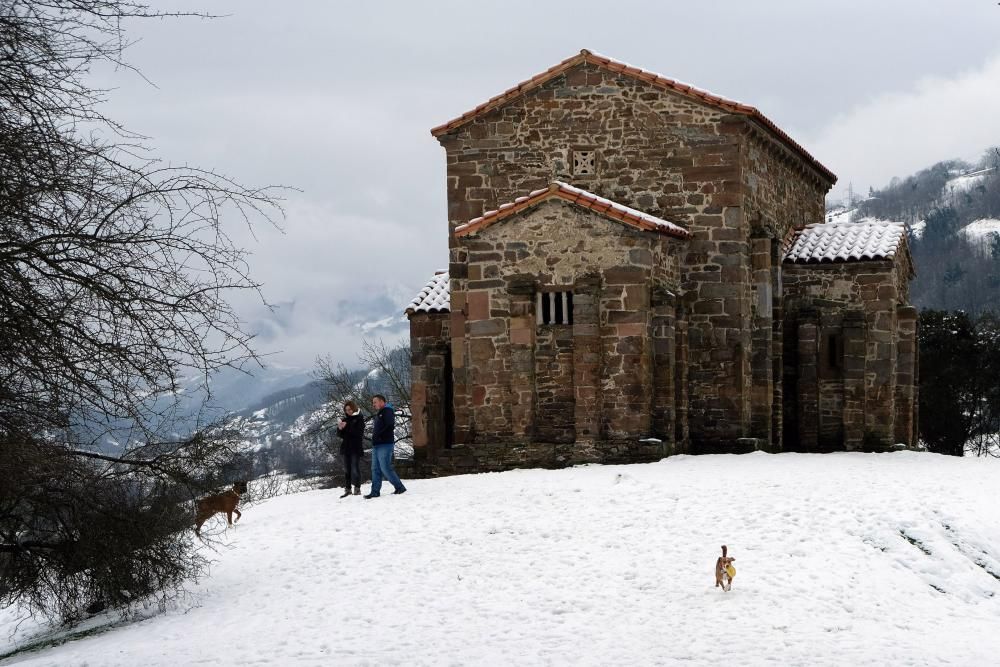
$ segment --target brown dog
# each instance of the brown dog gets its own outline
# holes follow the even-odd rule
[[[215,514],[221,512],[226,514],[229,527],[234,525],[233,514],[236,513],[236,522],[242,517],[237,507],[242,494],[246,493],[248,482],[242,481],[234,484],[232,489],[220,494],[208,496],[197,501],[197,511],[195,533],[200,536],[200,529],[205,522]]]
[[[715,587],[722,587],[724,592],[731,590],[732,580],[735,575],[735,568],[731,567],[735,558],[727,556],[727,548],[724,544],[722,547],[722,556],[717,559],[715,570]]]

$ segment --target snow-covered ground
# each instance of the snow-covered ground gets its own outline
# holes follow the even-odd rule
[[[987,218],[977,220],[962,228],[960,231],[970,241],[988,245],[994,233],[1000,233],[1000,219],[991,219]]]
[[[853,217],[858,210],[855,208],[847,208],[843,206],[837,206],[826,211],[824,220],[828,223],[839,224],[851,222]]]
[[[946,182],[944,189],[945,193],[949,195],[955,195],[969,191],[984,181],[987,176],[993,171],[993,168],[986,168],[957,175]]]
[[[410,492],[369,501],[330,490],[284,496],[247,508],[239,526],[221,535],[227,546],[184,604],[40,651],[16,654],[0,664],[35,665],[391,665],[682,664],[701,665],[989,665],[1000,655],[1000,461],[906,452],[889,454],[681,456],[646,465],[581,467],[556,471],[530,470],[406,482]],[[31,620],[14,631],[14,610],[0,611],[0,630],[14,648],[52,635]],[[714,561],[726,543],[738,569],[731,593],[714,588]]]

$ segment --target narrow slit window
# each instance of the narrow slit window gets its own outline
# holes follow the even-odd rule
[[[565,291],[537,293],[536,311],[537,315],[537,323],[541,325],[573,325],[573,292]]]
[[[843,336],[839,333],[827,333],[823,336],[819,354],[820,358],[819,363],[820,377],[827,379],[837,379],[842,377],[844,365],[844,349]]]
[[[837,371],[841,370],[843,350],[842,339],[839,334],[833,334],[829,336],[827,348],[828,358],[828,367],[832,370]]]

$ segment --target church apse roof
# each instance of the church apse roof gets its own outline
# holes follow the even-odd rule
[[[795,232],[784,261],[790,263],[822,263],[873,260],[893,260],[905,245],[905,227],[900,223],[819,223],[807,226]]]
[[[588,63],[641,80],[661,89],[677,93],[694,100],[736,114],[747,116],[761,125],[776,138],[802,157],[832,184],[838,179],[835,175],[755,107],[719,96],[674,79],[583,49],[577,54],[487,100],[469,111],[445,123],[431,129],[431,135],[440,137],[486,113],[507,103],[544,84],[572,67],[584,63]]]
[[[450,312],[450,285],[448,271],[438,271],[410,303],[405,310],[407,315],[419,312]]]
[[[475,233],[507,217],[518,213],[551,198],[557,198],[592,211],[605,217],[643,231],[657,232],[682,239],[690,238],[690,233],[682,227],[676,224],[599,196],[560,181],[553,181],[547,188],[539,189],[515,200],[455,228],[454,235],[460,237]]]

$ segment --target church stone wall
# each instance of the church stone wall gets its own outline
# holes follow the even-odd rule
[[[748,158],[751,129],[747,119],[658,88],[629,76],[584,64],[438,138],[447,151],[448,212],[450,229],[555,180],[564,180],[600,196],[682,224],[693,234],[682,258],[681,292],[687,317],[688,390],[691,405],[685,406],[691,441],[712,445],[755,434],[751,430],[751,366],[756,347],[771,345],[770,340],[753,340],[750,230],[745,221],[743,198],[751,191],[755,211],[765,210],[769,219],[788,221],[777,208],[795,199],[793,210],[816,212],[815,222],[822,220],[822,196],[816,198],[817,187],[776,183],[777,179],[803,179],[762,147],[772,139],[757,137],[758,146]],[[452,295],[462,301],[468,279],[464,274],[471,252],[460,237],[451,239]],[[573,150],[596,150],[595,174],[583,176],[572,174]],[[456,412],[474,398],[464,371],[456,372]],[[767,164],[775,178],[745,179],[745,170]],[[765,439],[770,431],[770,399],[763,402],[767,426],[757,429]],[[765,271],[778,272],[776,254]],[[770,365],[770,355],[762,354],[756,364]],[[774,388],[759,390],[773,395]]]
[[[915,439],[916,376],[916,314],[906,301],[911,268],[905,251],[893,261],[804,266],[782,263],[790,230],[822,221],[829,177],[758,121],[595,65],[582,63],[438,136],[446,151],[449,230],[557,180],[686,227],[692,237],[684,241],[636,231],[555,198],[465,236],[449,235],[451,308],[446,328],[419,343],[448,351],[454,447],[441,451],[438,470],[456,472],[595,461],[644,460],[668,453],[768,449],[874,448]],[[539,325],[536,295],[546,290],[573,292],[573,325]],[[574,156],[594,157],[588,173],[575,172]]]
[[[719,175],[734,175],[736,142],[731,133],[743,126],[742,118],[732,120],[725,112],[660,89],[631,77],[590,65],[578,65],[540,87],[438,138],[447,151],[448,219],[452,228],[557,179],[569,182],[588,191],[668,220],[701,214],[724,194],[721,187],[703,188],[706,184],[720,181]],[[595,174],[580,176],[571,171],[574,150],[596,150]],[[738,190],[735,177],[727,201]]]
[[[623,447],[634,454],[640,437],[655,434],[651,406],[655,392],[673,394],[673,345],[656,347],[657,340],[673,340],[672,295],[679,282],[678,253],[684,242],[660,234],[639,231],[558,199],[551,199],[462,239],[468,257],[466,287],[461,307],[452,300],[452,360],[463,371],[470,399],[464,409],[456,412],[456,443],[527,447],[543,443],[532,451],[541,457],[557,455],[551,445],[572,445],[573,460],[625,460]],[[573,324],[538,324],[537,294],[548,291],[568,291],[573,293]],[[661,456],[663,442],[673,443],[673,421],[659,443],[650,443],[645,458]],[[657,364],[668,369],[655,381]],[[658,298],[660,319],[650,304]]]
[[[440,449],[451,445],[451,397],[447,389],[451,385],[450,350],[450,317],[448,312],[417,312],[409,314],[411,369],[411,431],[416,456],[433,459]]]
[[[825,197],[830,185],[814,168],[755,128],[747,132],[742,153],[743,213],[751,237],[750,310],[750,367],[748,375],[750,403],[750,436],[769,444],[769,450],[780,451],[782,447],[783,421],[783,385],[782,378],[783,332],[782,257],[784,240],[792,229],[823,221]]]
[[[914,411],[917,379],[915,333],[917,311],[904,300],[908,276],[908,258],[904,256],[894,261],[878,261],[784,265],[785,307],[785,370],[786,392],[784,403],[786,449],[809,451],[886,449],[899,442],[911,446],[915,444]]]

